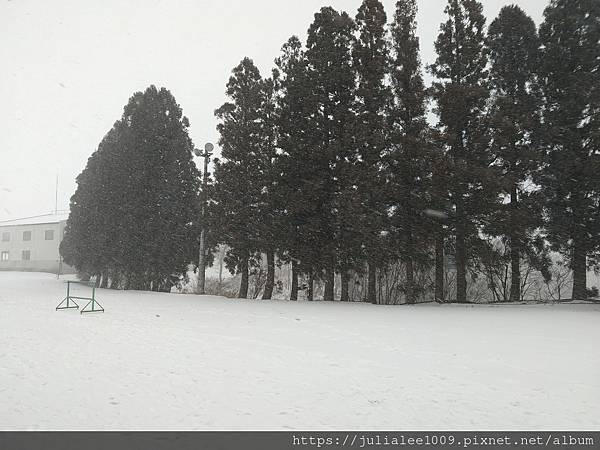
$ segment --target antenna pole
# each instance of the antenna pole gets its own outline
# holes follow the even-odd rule
[[[57,214],[58,210],[58,173],[56,176],[55,195],[55,207],[54,211],[55,215]]]
[[[199,149],[195,149],[194,152],[196,156],[204,158],[204,167],[201,197],[201,229],[199,255],[198,272],[198,294],[205,294],[205,271],[206,251],[205,246],[206,224],[206,216],[205,212],[207,199],[206,192],[208,181],[208,167],[209,159],[212,154],[214,147],[212,143],[207,143],[204,148],[204,153],[201,153]]]

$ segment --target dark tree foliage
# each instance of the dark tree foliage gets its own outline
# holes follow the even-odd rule
[[[428,224],[432,226],[432,236],[434,243],[434,298],[436,302],[446,302],[446,259],[447,249],[450,250],[451,242],[448,238],[449,218],[452,212],[452,205],[450,201],[450,178],[451,174],[450,167],[451,160],[448,154],[444,152],[446,146],[443,133],[436,129],[431,129],[430,141],[431,149],[428,162],[431,169],[431,180],[427,194],[431,206],[425,210],[425,215],[428,219]]]
[[[510,198],[510,202],[503,202],[498,205],[498,210],[486,231],[493,235],[505,237],[510,249],[511,269],[511,280],[510,301],[521,301],[521,255],[535,253],[536,245],[532,245],[536,231],[541,225],[541,212],[535,195],[530,195],[531,175],[541,163],[539,148],[535,138],[540,127],[539,112],[540,101],[535,73],[540,62],[539,45],[535,23],[517,6],[504,6],[489,28],[488,37],[491,64],[490,80],[493,102],[490,117],[491,147],[501,171],[501,186],[504,196]]]
[[[586,271],[600,265],[600,36],[600,5],[594,0],[551,0],[538,36],[533,21],[517,6],[505,6],[486,32],[482,4],[475,0],[449,0],[436,44],[437,59],[430,69],[436,80],[431,89],[440,123],[436,131],[426,121],[428,93],[423,82],[416,29],[417,0],[398,0],[389,36],[386,32],[386,15],[380,0],[363,0],[355,20],[329,7],[321,8],[310,27],[305,50],[297,37],[291,37],[283,47],[271,79],[264,79],[248,57],[235,68],[227,86],[228,101],[216,111],[223,159],[215,161],[215,177],[202,195],[208,197],[207,224],[199,222],[199,175],[192,160],[187,121],[169,91],[152,87],[133,96],[78,178],[61,252],[67,263],[115,288],[168,290],[185,276],[189,263],[195,260],[199,230],[206,225],[209,248],[221,242],[230,247],[225,262],[231,273],[242,273],[239,297],[248,297],[250,268],[257,267],[265,253],[268,267],[263,298],[271,298],[275,287],[275,258],[292,263],[292,300],[298,299],[300,273],[308,277],[308,298],[313,300],[313,280],[325,280],[324,300],[333,300],[335,272],[341,274],[341,301],[349,300],[349,276],[368,268],[367,301],[377,302],[375,270],[391,262],[402,262],[406,270],[405,298],[414,304],[422,293],[413,279],[429,265],[435,248],[435,298],[444,299],[444,246],[455,253],[458,302],[467,302],[467,273],[470,267],[484,267],[495,296],[506,300],[510,262],[510,300],[522,299],[521,264],[549,275],[547,242],[567,257],[574,272],[573,299],[587,299]]]
[[[388,69],[388,46],[385,29],[387,18],[382,3],[378,0],[364,0],[359,9],[355,20],[359,35],[355,42],[353,52],[355,69],[358,77],[356,95],[357,99],[356,112],[356,142],[359,158],[347,186],[353,187],[347,191],[347,195],[359,200],[354,212],[354,222],[358,228],[344,240],[346,246],[354,241],[363,245],[362,256],[368,263],[367,302],[376,303],[376,270],[384,261],[383,255],[384,243],[381,238],[381,232],[385,230],[385,222],[384,179],[382,175],[382,158],[386,143],[386,131],[385,108],[389,102],[390,92],[385,80]],[[344,276],[351,267],[357,265],[356,256],[361,254],[360,249],[347,248],[347,253],[351,253],[346,259],[347,265],[342,265],[342,300],[347,300],[347,281]]]
[[[271,299],[275,284],[275,255],[278,250],[277,237],[280,233],[283,215],[278,197],[281,186],[278,170],[277,139],[278,121],[276,103],[276,93],[277,85],[273,77],[263,81],[263,103],[260,111],[261,115],[262,131],[262,144],[260,153],[258,157],[260,165],[257,180],[262,186],[259,204],[262,219],[260,223],[259,237],[261,250],[266,253],[267,265],[267,273],[262,299]]]
[[[318,207],[318,180],[312,177],[307,163],[313,140],[311,125],[311,117],[313,105],[309,83],[306,58],[302,48],[302,44],[296,36],[292,36],[283,46],[281,56],[276,59],[276,69],[274,75],[277,87],[276,94],[277,139],[280,154],[275,162],[279,176],[279,188],[276,192],[275,202],[282,218],[280,232],[276,239],[281,258],[291,261],[293,266],[291,300],[297,300],[299,285],[298,278],[301,271],[310,276],[320,265],[320,249],[314,244],[319,234]],[[308,297],[312,299],[312,283],[308,283]]]
[[[408,304],[418,302],[426,288],[414,282],[435,260],[435,300],[445,300],[445,250],[455,253],[457,302],[467,302],[467,273],[484,275],[494,299],[520,301],[533,268],[549,280],[550,248],[563,254],[573,270],[573,300],[593,296],[585,283],[588,268],[600,269],[600,4],[597,0],[551,0],[538,34],[534,22],[517,6],[504,6],[486,34],[483,7],[478,0],[447,0],[446,15],[435,44],[437,59],[429,69],[435,80],[430,90],[424,87],[416,30],[417,0],[397,0],[393,22],[386,32],[386,15],[381,0],[362,0],[355,19],[328,6],[318,10],[310,27],[305,48],[295,35],[284,44],[271,78],[263,79],[251,59],[245,57],[234,70],[225,90],[229,100],[216,111],[222,158],[214,160],[214,176],[201,194],[199,173],[193,162],[188,120],[169,91],[152,87],[134,94],[79,176],[61,249],[63,259],[84,274],[95,275],[103,287],[166,291],[185,278],[190,263],[196,262],[200,229],[205,228],[208,249],[224,243],[229,249],[224,262],[232,274],[241,274],[239,297],[248,297],[250,269],[258,269],[265,254],[268,268],[262,298],[271,298],[275,289],[275,259],[292,264],[291,300],[298,300],[298,291],[306,286],[308,299],[312,301],[314,280],[324,281],[324,300],[333,301],[335,273],[341,275],[340,301],[350,301],[349,280],[367,270],[366,300],[377,304],[377,268],[405,267],[406,285],[379,283],[387,290],[403,293]],[[427,124],[428,98],[433,98],[439,122],[435,129]],[[200,205],[207,199],[206,217],[200,218]]]
[[[123,116],[106,136],[77,180],[78,187],[71,200],[71,210],[61,251],[66,262],[72,264],[80,271],[101,276],[105,283],[110,279],[112,287],[165,291],[170,291],[172,285],[186,276],[188,265],[194,259],[197,239],[195,222],[198,216],[199,176],[192,158],[192,143],[187,132],[189,122],[169,91],[151,86],[144,92],[136,92],[125,107]]]
[[[219,119],[218,130],[221,136],[219,141],[222,151],[222,160],[215,160],[215,173],[213,227],[219,230],[223,242],[230,247],[225,260],[227,268],[233,273],[241,273],[242,279],[238,296],[244,299],[248,294],[249,268],[258,264],[258,259],[270,235],[264,230],[272,224],[266,209],[270,209],[268,195],[272,188],[269,175],[264,175],[274,156],[273,138],[265,120],[265,109],[270,107],[270,97],[271,81],[265,82],[251,59],[245,57],[235,69],[227,85],[227,95],[230,100],[214,112]],[[267,248],[271,255],[274,249]]]
[[[596,0],[552,0],[544,13],[544,20],[539,31],[542,48],[541,62],[538,71],[540,87],[543,95],[543,129],[541,135],[544,141],[546,153],[546,165],[537,178],[546,206],[548,238],[554,246],[569,259],[573,274],[573,299],[587,299],[586,273],[588,265],[597,265],[600,248],[600,16],[600,3]]]
[[[492,158],[489,150],[485,117],[488,96],[487,75],[488,52],[485,43],[485,21],[482,4],[475,0],[449,0],[446,9],[448,20],[442,24],[435,46],[438,55],[435,63],[430,67],[432,73],[438,80],[433,87],[440,122],[440,126],[448,163],[446,163],[449,198],[453,206],[451,221],[454,231],[457,280],[457,303],[467,302],[467,269],[474,245],[479,237],[479,230],[491,210],[497,196],[492,182],[495,178],[491,171]]]
[[[402,259],[406,266],[406,285],[405,290],[407,303],[414,303],[418,294],[414,281],[415,264],[424,265],[429,258],[429,250],[431,246],[432,224],[422,215],[428,203],[428,192],[431,180],[431,165],[432,152],[426,118],[426,95],[419,56],[419,40],[416,33],[417,0],[401,0],[396,3],[396,9],[391,30],[392,56],[390,66],[390,74],[393,98],[388,111],[390,129],[389,134],[389,148],[386,158],[386,176],[388,184],[389,204],[391,213],[389,226],[395,251],[393,255],[395,259]]]
[[[352,64],[352,53],[354,22],[345,12],[339,13],[332,8],[326,7],[315,14],[315,18],[308,31],[306,55],[307,67],[307,82],[310,98],[309,128],[311,135],[305,161],[307,172],[304,182],[315,208],[315,216],[306,218],[310,223],[312,242],[320,251],[320,258],[315,268],[324,272],[325,284],[324,300],[334,301],[334,276],[336,268],[345,270],[354,256],[351,250],[355,233],[352,216],[356,208],[357,197],[350,195],[356,159],[354,140],[355,112],[354,100],[355,86],[355,73]]]
[[[411,304],[422,294],[414,279],[435,259],[435,299],[445,300],[445,250],[455,254],[458,303],[467,301],[467,271],[474,277],[485,268],[503,270],[501,299],[507,299],[508,270],[505,261],[511,262],[510,300],[522,298],[521,267],[537,269],[547,278],[548,250],[541,226],[545,224],[548,241],[570,258],[575,273],[574,298],[585,298],[585,266],[597,265],[600,250],[598,152],[599,133],[598,4],[591,0],[574,1],[572,12],[565,0],[552,0],[538,40],[534,23],[517,6],[505,6],[491,25],[486,39],[482,4],[475,0],[449,0],[436,44],[437,58],[430,70],[436,80],[429,91],[424,87],[416,31],[417,0],[398,0],[389,36],[385,31],[386,15],[380,0],[363,0],[355,20],[329,7],[321,8],[310,27],[305,50],[297,37],[291,37],[283,47],[271,80],[262,80],[256,68],[247,59],[236,69],[227,89],[232,100],[217,111],[224,161],[218,163],[211,214],[224,242],[232,247],[227,260],[231,269],[243,273],[241,293],[247,291],[248,269],[262,252],[267,254],[268,276],[263,298],[271,297],[275,256],[292,264],[291,299],[297,300],[301,272],[309,279],[307,297],[313,300],[313,280],[325,280],[324,300],[334,300],[334,273],[341,274],[341,300],[349,300],[349,275],[368,269],[367,300],[376,301],[376,267],[401,261],[406,269],[405,298]],[[434,98],[440,126],[432,130],[426,120],[428,95]]]
[[[67,263],[76,267],[79,272],[90,275],[99,275],[102,271],[106,272],[110,263],[115,261],[117,256],[116,235],[116,229],[109,234],[109,228],[120,194],[116,188],[120,180],[119,172],[122,158],[119,158],[118,148],[122,124],[119,120],[103,139],[99,145],[98,150],[91,155],[85,168],[76,180],[78,187],[71,199],[70,212],[65,232],[65,236],[60,247],[61,254]]]

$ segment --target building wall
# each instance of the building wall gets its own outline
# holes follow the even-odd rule
[[[59,246],[64,233],[65,221],[24,225],[8,225],[0,226],[0,270],[35,271],[57,273],[60,265],[61,273],[74,273],[74,268],[60,262]],[[23,260],[23,251],[29,251],[30,260]],[[24,232],[31,232],[31,240],[24,240]],[[52,239],[46,239],[46,231],[53,231]],[[8,260],[3,260],[1,255],[8,251]],[[8,234],[9,241],[4,240]]]

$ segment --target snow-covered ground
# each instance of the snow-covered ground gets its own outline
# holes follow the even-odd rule
[[[107,312],[81,316],[77,310],[55,311],[54,307],[64,296],[65,282],[49,274],[0,272],[0,429],[178,429],[600,429],[600,305],[451,306],[423,305],[413,307],[226,299],[186,295],[99,290],[97,296]]]

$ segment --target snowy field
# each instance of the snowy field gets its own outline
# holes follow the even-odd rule
[[[212,429],[600,429],[600,305],[450,306],[429,305],[394,307],[355,304],[236,300],[186,295],[98,290],[97,297],[107,312],[81,316],[77,310],[55,311],[54,307],[64,297],[65,283],[50,274],[0,272],[0,429],[80,429],[159,429],[163,430]]]

